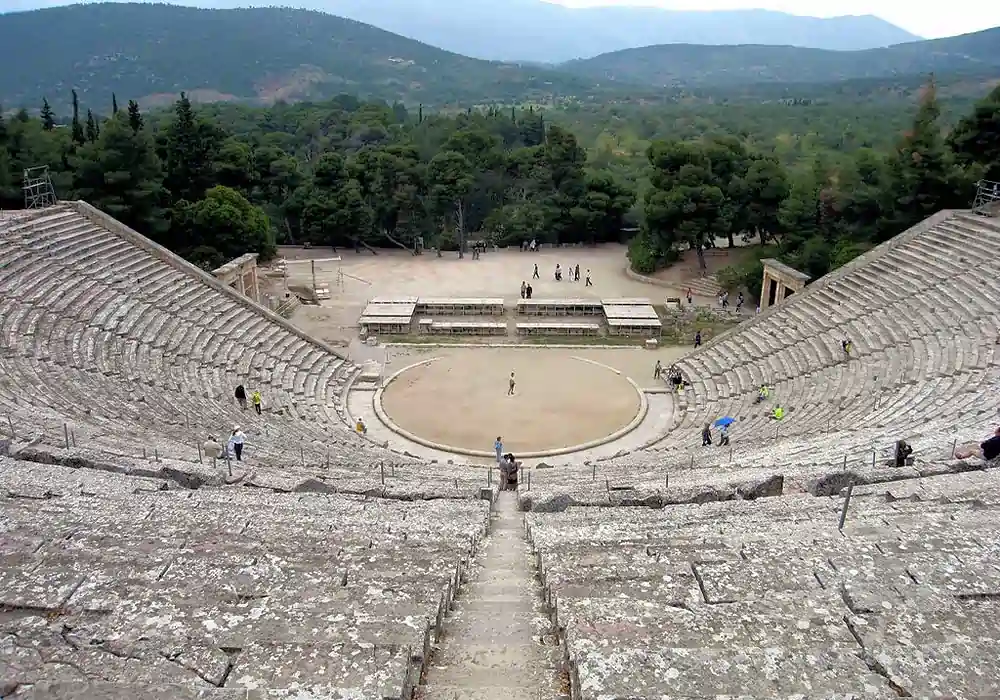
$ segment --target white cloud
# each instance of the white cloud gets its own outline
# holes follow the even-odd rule
[[[872,14],[920,36],[931,38],[950,36],[1000,26],[1000,2],[983,0],[951,0],[946,4],[913,2],[909,0],[841,0],[834,2],[818,0],[699,0],[549,0],[573,7],[618,5],[629,6],[649,6],[681,10],[767,9],[805,16],[825,17]]]

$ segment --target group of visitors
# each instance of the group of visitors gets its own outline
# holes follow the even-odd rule
[[[657,360],[653,370],[653,379],[665,379],[674,391],[679,393],[683,387],[687,384],[684,379],[682,371],[675,365],[671,365],[668,369],[664,371],[661,361]]]
[[[241,461],[246,437],[239,425],[234,425],[224,445],[220,442],[217,435],[211,433],[201,447],[205,457],[213,460],[226,459],[234,459],[239,462]],[[244,384],[239,384],[235,389],[234,394],[236,401],[242,410],[247,411],[251,403],[258,416],[262,414],[262,396],[260,391],[256,389],[248,394]]]
[[[247,393],[244,386],[241,384],[236,387],[234,394],[236,399],[243,411],[248,409]],[[262,415],[262,397],[260,391],[256,389],[249,395],[257,415]]]
[[[730,304],[728,291],[722,291],[720,294],[718,299],[720,307],[724,309],[728,308]],[[742,306],[744,302],[744,295],[742,291],[738,293],[736,308],[737,313],[741,312]],[[689,287],[688,292],[688,302],[691,303],[691,291]]]
[[[532,286],[524,281],[522,281],[520,292],[520,297],[523,299],[531,299],[532,297],[533,290]],[[537,276],[537,264],[536,266],[536,278]]]
[[[730,446],[730,440],[729,433],[730,423],[725,423],[719,426],[720,431],[719,436],[719,446]],[[702,433],[702,447],[713,445],[712,432],[712,426],[710,423],[706,423],[703,428]]]
[[[568,281],[575,282],[580,281],[581,274],[579,265],[572,266],[566,266]],[[560,264],[555,265],[554,275],[555,281],[562,281],[563,277],[563,270]],[[591,271],[587,269],[585,275],[585,287],[593,286],[591,278]],[[533,279],[538,279],[538,269],[536,263],[533,275]]]
[[[213,462],[220,459],[234,459],[238,462],[242,460],[243,449],[245,442],[245,435],[242,431],[239,425],[234,425],[225,445],[220,444],[216,435],[209,435],[207,440],[202,446],[205,457],[213,460]]]

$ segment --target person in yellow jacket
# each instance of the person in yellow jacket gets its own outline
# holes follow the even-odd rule
[[[259,390],[254,390],[252,393],[252,402],[255,410],[258,415],[261,415],[262,411],[262,399],[261,394]]]
[[[773,409],[772,417],[776,420],[781,420],[785,414],[785,410],[779,405]]]

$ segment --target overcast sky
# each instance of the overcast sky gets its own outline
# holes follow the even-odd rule
[[[917,35],[927,38],[950,36],[1000,26],[1000,0],[951,0],[947,2],[922,2],[918,0],[815,0],[753,0],[550,0],[567,6],[580,7],[594,5],[643,5],[682,10],[711,10],[756,8],[776,10],[804,16],[827,17],[843,15],[875,15]]]

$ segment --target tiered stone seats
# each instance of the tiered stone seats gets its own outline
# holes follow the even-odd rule
[[[964,467],[949,464],[954,444],[986,439],[993,431],[1000,402],[1000,345],[996,344],[1000,315],[1000,266],[988,252],[1000,245],[1000,220],[959,212],[942,212],[813,284],[790,299],[709,342],[676,363],[691,384],[679,402],[672,429],[646,448],[599,463],[599,467],[563,468],[535,476],[533,501],[563,490],[581,502],[600,502],[606,485],[632,485],[648,491],[657,485],[669,501],[668,476],[671,484],[707,484],[784,474],[786,491],[843,468],[881,480]],[[701,426],[725,415],[738,419],[730,430],[732,449],[701,448]],[[915,446],[916,468],[881,473],[896,440],[903,438]],[[765,383],[771,387],[771,400],[756,404],[758,388]],[[776,402],[787,410],[780,423],[769,417]],[[848,358],[840,348],[842,339],[851,338],[855,349]]]
[[[772,385],[774,398],[791,411],[781,427],[783,434],[813,434],[833,429],[869,426],[894,435],[943,418],[950,426],[976,425],[981,433],[982,406],[972,409],[962,400],[970,390],[995,383],[1000,375],[996,359],[997,304],[990,258],[984,253],[1000,241],[1000,222],[957,212],[926,228],[892,241],[867,264],[820,281],[767,314],[723,336],[677,364],[695,384],[686,419],[678,426],[689,433],[666,444],[691,444],[696,437],[691,431],[723,414],[740,418],[740,439],[755,440],[768,422],[768,406],[755,407],[753,400],[761,383]],[[844,337],[854,342],[852,358],[845,358],[839,346]]]
[[[998,472],[988,471],[855,489],[843,531],[838,530],[842,500],[802,496],[663,508],[571,508],[560,514],[528,514],[525,521],[540,565],[544,588],[571,670],[572,697],[582,700],[605,697],[994,697],[1000,690],[1000,619],[993,608],[1000,593],[1000,573],[994,544],[999,534]]]
[[[426,665],[430,646],[438,636],[444,614],[487,527],[488,502],[440,500],[415,503],[337,495],[280,494],[258,489],[179,489],[169,480],[39,464],[0,457],[0,674],[8,698],[230,698],[256,690],[263,697],[408,698]]]
[[[0,413],[7,413],[21,438],[41,437],[62,447],[70,429],[78,446],[132,455],[157,453],[192,461],[208,433],[224,438],[236,423],[247,433],[247,455],[258,471],[292,464],[331,465],[335,480],[351,469],[368,474],[384,465],[415,466],[416,462],[377,447],[347,428],[342,396],[355,368],[328,347],[312,339],[195,268],[83,203],[67,203],[1,223],[0,277]],[[232,391],[239,382],[263,393],[264,417],[238,410]]]

